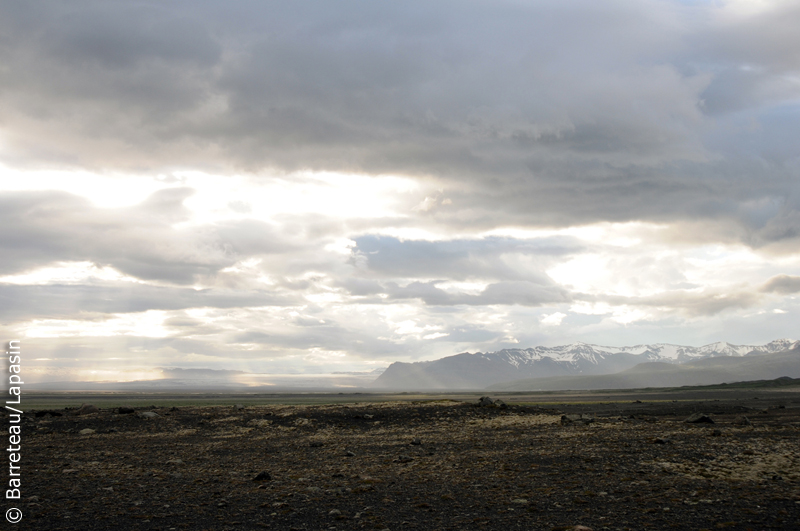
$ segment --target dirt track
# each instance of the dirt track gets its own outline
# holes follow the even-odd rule
[[[702,395],[708,400],[596,402],[534,406],[482,407],[455,401],[287,406],[140,408],[133,414],[119,414],[116,408],[78,416],[62,409],[54,416],[25,412],[24,441],[23,520],[14,529],[81,530],[106,529],[477,529],[569,529],[578,524],[594,529],[800,529],[800,393],[748,392],[735,395]],[[695,411],[711,414],[715,424],[686,424],[683,419]],[[591,416],[595,421],[562,423],[563,414]],[[157,418],[142,418],[144,412],[157,413]]]

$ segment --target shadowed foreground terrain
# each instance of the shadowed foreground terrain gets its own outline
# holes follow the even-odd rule
[[[686,400],[557,403],[478,407],[475,401],[388,402],[323,405],[259,405],[212,407],[138,407],[132,414],[109,408],[77,415],[75,410],[27,411],[24,429],[23,519],[16,529],[79,530],[112,529],[239,529],[313,530],[330,529],[570,529],[578,524],[593,529],[800,529],[800,392],[742,391]],[[683,420],[696,411],[709,414],[715,423],[688,424]]]

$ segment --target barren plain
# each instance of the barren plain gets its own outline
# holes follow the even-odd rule
[[[693,393],[502,396],[507,406],[479,407],[476,395],[442,399],[377,401],[371,396],[333,396],[330,403],[290,405],[253,400],[226,406],[169,405],[163,401],[121,409],[93,401],[100,409],[46,408],[24,412],[22,520],[14,529],[49,530],[207,530],[485,529],[568,530],[580,525],[594,530],[689,529],[800,529],[800,391],[741,390]],[[705,413],[714,423],[685,423],[692,413]]]

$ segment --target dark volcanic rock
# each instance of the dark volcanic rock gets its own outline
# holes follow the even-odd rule
[[[81,415],[85,415],[97,413],[101,412],[96,406],[89,404],[84,404],[78,409],[73,411],[72,414],[77,416]]]
[[[714,424],[714,421],[709,415],[701,413],[694,413],[684,420],[684,422],[693,424],[704,423]]]
[[[480,398],[477,405],[481,407],[489,407],[494,406],[494,400],[487,396],[485,396]]]
[[[567,414],[561,416],[561,425],[580,424],[586,425],[595,422],[595,418],[589,415],[583,414]]]
[[[762,397],[764,407],[785,402],[786,408],[751,417],[752,427],[733,424],[742,411],[739,397],[711,402],[717,395],[702,392],[696,400],[677,392],[631,404],[641,393],[601,399],[586,395],[565,402],[548,396],[506,398],[519,401],[507,409],[474,407],[477,399],[365,403],[360,396],[356,404],[266,405],[248,402],[244,412],[232,412],[231,407],[181,407],[179,412],[148,421],[107,409],[85,417],[28,416],[31,427],[26,433],[26,481],[22,501],[26,531],[166,530],[255,529],[290,530],[340,529],[415,529],[419,531],[521,529],[567,531],[581,525],[595,530],[666,529],[800,530],[800,451],[795,443],[800,425],[800,393],[784,392],[780,402],[771,395]],[[691,412],[713,412],[716,423],[708,431],[683,421]],[[353,418],[369,410],[377,421]],[[96,435],[79,436],[80,429],[97,429]],[[324,449],[309,449],[311,442],[324,442]],[[561,416],[578,419],[562,426]],[[119,428],[119,433],[106,433],[107,425]],[[250,423],[268,417],[272,424]],[[351,447],[359,456],[344,457]],[[710,437],[716,427],[724,436]],[[642,420],[657,417],[658,425]],[[418,437],[424,445],[408,444]]]
[[[480,398],[477,405],[480,407],[492,407],[504,409],[507,408],[506,403],[500,399],[493,399],[487,396],[485,396]]]
[[[34,412],[36,413],[33,415],[37,418],[46,417],[44,416],[61,417],[62,413],[57,411],[49,410],[42,410]]]

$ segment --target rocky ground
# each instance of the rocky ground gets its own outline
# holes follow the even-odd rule
[[[800,529],[800,393],[774,393],[769,397],[698,401],[694,400],[491,406],[481,407],[474,401],[385,402],[336,405],[148,408],[124,409],[28,411],[24,414],[22,520],[14,529],[69,530],[139,529],[182,530],[473,529],[569,530],[582,525],[594,530],[653,529]],[[708,414],[714,423],[687,423],[684,419],[697,412]]]

